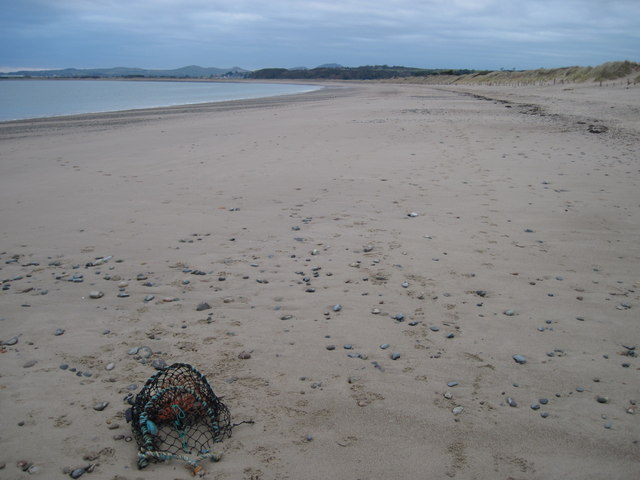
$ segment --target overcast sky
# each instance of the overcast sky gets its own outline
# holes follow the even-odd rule
[[[640,0],[253,0],[0,0],[0,70],[11,68],[113,67],[174,68],[192,64],[221,67],[239,66],[245,68],[315,66],[325,63],[337,63],[347,66],[382,64],[431,68],[520,69],[577,65],[595,65],[612,60],[640,60]]]

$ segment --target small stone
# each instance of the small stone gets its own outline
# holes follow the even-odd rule
[[[513,316],[515,315],[515,311],[512,309],[508,309],[504,311],[503,310],[503,314],[507,316]]]
[[[143,346],[139,348],[137,352],[140,357],[145,358],[145,359],[150,357],[153,353],[152,349],[147,346]]]
[[[525,364],[527,361],[525,357],[521,355],[517,354],[512,357],[516,363],[521,364]]]
[[[201,302],[197,305],[196,310],[197,311],[201,311],[211,309],[211,306],[206,302]]]
[[[110,371],[114,369],[115,365],[112,361],[111,363],[108,363],[105,368],[108,371]]]
[[[583,392],[584,392],[585,389],[582,387],[578,387],[577,386],[576,391],[580,393]]]
[[[140,348],[141,347],[133,347],[128,351],[128,355],[133,355],[137,354]]]
[[[396,360],[400,358],[402,354],[395,352],[391,354],[390,357],[392,360]]]
[[[539,410],[540,409],[540,405],[536,403],[532,404],[531,405],[531,409],[535,410]]]
[[[380,314],[380,312],[381,312],[379,308],[373,308],[371,312],[373,314]]]
[[[416,212],[411,212],[407,214],[408,217],[412,217],[413,218],[418,216],[420,215]]]
[[[390,346],[390,344],[386,343],[384,344],[382,344],[381,343],[380,348],[384,350],[384,349],[388,349]]]
[[[540,400],[539,398],[539,403],[543,405],[545,405],[549,403],[549,400],[545,398],[541,398]]]
[[[342,310],[342,305],[338,304],[337,304],[333,306],[332,309],[334,312],[338,312]]]
[[[23,368],[30,368],[37,364],[37,360],[30,360],[23,364]]]
[[[452,413],[455,415],[457,415],[461,414],[464,410],[465,409],[461,406],[457,406],[452,409]]]
[[[547,418],[549,415],[549,413],[547,412],[541,412],[540,416],[543,418]]]
[[[153,300],[156,297],[153,295],[146,295],[143,300],[144,303],[147,303]]]
[[[349,350],[353,348],[353,345],[351,344],[346,344],[342,346],[344,347],[342,348]]]
[[[11,346],[17,344],[19,339],[18,336],[14,336],[8,340],[2,342],[2,345]]]
[[[336,346],[334,345],[327,345],[325,348],[330,351],[335,350]]]
[[[436,326],[432,326],[431,325],[430,330],[434,332],[438,332],[440,329],[440,328]]]
[[[454,387],[459,385],[459,382],[455,381],[451,381],[447,383],[447,386],[450,387]]]
[[[105,294],[101,291],[96,290],[90,292],[89,297],[92,299],[98,299],[103,297],[104,295]]]
[[[453,395],[449,392],[448,391],[443,394],[444,398],[448,399],[452,399],[453,397]]]
[[[85,472],[86,474],[86,469],[84,468],[76,468],[69,473],[70,477],[74,479],[80,478]]]
[[[507,403],[510,407],[514,407],[514,408],[518,406],[517,402],[511,397],[508,397],[507,399]]]
[[[102,402],[95,404],[93,407],[94,410],[99,411],[103,411],[109,404],[109,402]]]
[[[609,398],[605,396],[601,396],[599,394],[596,398],[596,400],[598,403],[605,404],[609,402]]]
[[[604,428],[607,429],[611,429],[613,428],[613,424],[611,422],[607,422],[609,423],[604,424]]]
[[[163,359],[154,359],[152,363],[152,367],[159,371],[164,370],[166,369],[168,365],[166,363]]]
[[[393,318],[401,323],[405,318],[404,314],[400,313],[397,313]]]
[[[404,288],[408,288],[409,287],[409,283],[405,281],[406,282],[404,282],[400,285]]]
[[[64,334],[65,332],[65,330],[61,328],[57,328],[54,333],[55,336],[60,336]]]
[[[238,355],[239,360],[240,359],[249,359],[251,358],[251,354],[249,352],[243,351]]]

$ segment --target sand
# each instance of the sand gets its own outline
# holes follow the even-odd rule
[[[541,479],[630,479],[640,471],[639,366],[634,348],[640,341],[640,88],[559,87],[531,88],[397,86],[386,84],[336,84],[316,93],[270,99],[0,124],[0,340],[4,342],[0,356],[0,479],[61,478],[72,469],[95,465],[82,479],[192,479],[182,461],[136,468],[136,444],[124,416],[127,395],[156,372],[150,361],[187,362],[203,372],[230,410],[234,421],[255,420],[234,428],[232,437],[216,445],[223,458],[198,474],[211,479],[376,479],[380,478]],[[127,352],[143,345],[155,352],[147,361]],[[111,255],[101,266],[85,266]],[[109,401],[102,412],[92,407]],[[198,311],[201,301],[213,308]]]

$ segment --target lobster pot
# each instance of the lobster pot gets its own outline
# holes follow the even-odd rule
[[[232,428],[229,410],[214,393],[204,375],[188,364],[176,363],[151,377],[136,397],[132,410],[132,430],[140,450],[138,456],[138,467],[143,468],[151,461],[178,459],[183,460],[194,466],[201,460],[206,458],[217,460],[213,452],[213,444],[231,435]]]

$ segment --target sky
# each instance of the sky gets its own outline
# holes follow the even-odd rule
[[[269,67],[312,67],[327,63],[336,63],[346,66],[377,65],[398,65],[427,68],[516,69],[550,68],[577,65],[595,65],[614,60],[640,61],[640,0],[223,0],[0,0],[0,71],[27,69],[115,67],[119,66],[168,69],[191,65],[227,68],[237,66],[251,70]]]

